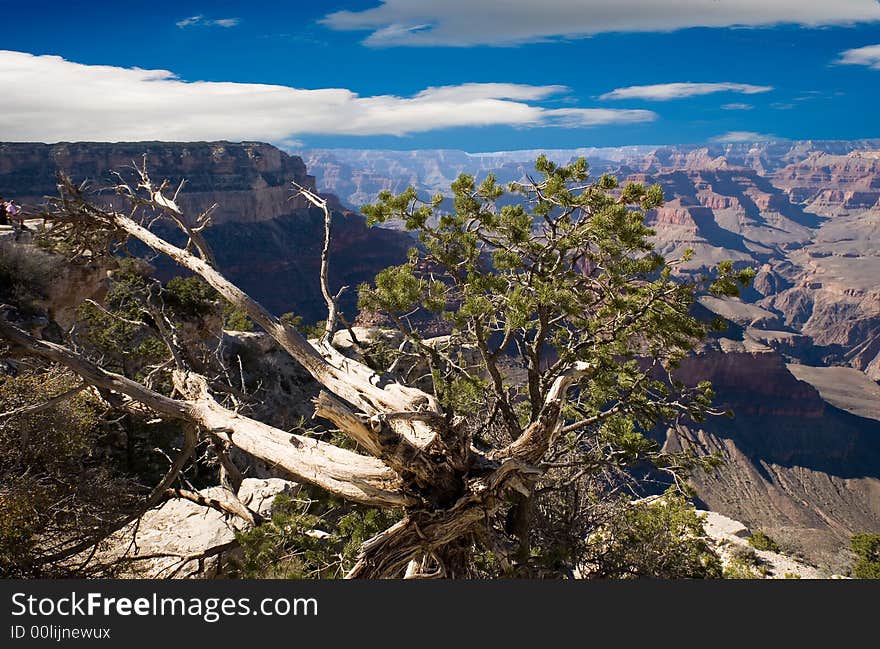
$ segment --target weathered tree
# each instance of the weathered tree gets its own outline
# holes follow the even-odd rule
[[[165,182],[156,186],[142,168],[135,183],[119,182],[115,189],[126,210],[97,207],[81,188],[64,178],[46,216],[49,237],[75,244],[77,254],[94,256],[132,238],[200,277],[268,334],[322,386],[314,414],[349,436],[351,449],[281,430],[222,405],[215,385],[180,346],[171,323],[157,306],[151,322],[168,346],[171,391],[109,371],[70,346],[38,339],[0,317],[0,334],[24,353],[67,367],[118,407],[149,410],[157,416],[186,422],[190,437],[167,475],[146,500],[141,510],[159,503],[190,456],[198,435],[284,469],[292,478],[354,503],[405,511],[398,523],[365,542],[348,577],[465,577],[473,574],[475,554],[488,552],[506,573],[528,565],[538,494],[601,471],[650,463],[678,479],[697,459],[662,453],[646,433],[682,415],[698,419],[712,412],[710,385],[684,386],[672,376],[677,363],[708,330],[690,311],[698,290],[731,295],[750,275],[723,263],[714,280],[676,276],[674,267],[652,249],[645,212],[662,204],[661,188],[629,183],[621,188],[611,176],[590,182],[584,160],[558,167],[542,157],[536,163],[539,178],[501,188],[491,176],[478,186],[472,177],[462,175],[452,186],[452,210],[440,195],[424,202],[412,189],[396,197],[387,192],[363,211],[373,223],[399,217],[420,240],[408,263],[379,273],[374,286],[360,287],[361,308],[382,314],[403,334],[403,344],[380,354],[358,336],[340,312],[328,281],[330,212],[324,200],[305,188],[294,188],[326,215],[325,241],[320,279],[329,314],[321,338],[310,341],[227,280],[216,266],[202,233],[210,220],[209,212],[191,219],[181,213]],[[181,247],[157,235],[152,225],[168,219],[187,235]],[[335,335],[348,337],[360,354],[355,359],[333,346]],[[445,329],[447,336],[427,338],[424,326]],[[224,453],[223,469],[232,476],[238,470]],[[70,556],[88,546],[80,544],[63,551]],[[235,480],[228,481],[233,512]]]

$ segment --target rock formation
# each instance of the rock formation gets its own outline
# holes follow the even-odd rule
[[[705,517],[704,527],[708,536],[726,569],[734,564],[738,553],[754,554],[762,571],[766,571],[766,579],[817,579],[832,576],[828,573],[783,552],[767,550],[754,550],[747,540],[754,534],[743,523],[713,511],[701,511],[700,514]]]
[[[216,142],[182,143],[147,142],[143,143],[64,143],[51,145],[28,143],[0,143],[0,195],[36,210],[46,197],[56,195],[55,178],[58,171],[65,171],[77,182],[88,181],[96,191],[113,183],[112,171],[131,175],[131,166],[145,163],[153,179],[169,178],[172,193],[182,180],[186,181],[178,199],[185,212],[196,215],[217,205],[212,214],[213,226],[205,232],[221,269],[227,276],[277,314],[293,311],[311,323],[325,315],[318,279],[323,232],[323,215],[295,192],[293,183],[315,190],[314,178],[308,174],[303,161],[268,144]],[[343,297],[342,308],[353,313],[357,285],[373,278],[380,269],[403,261],[412,241],[406,234],[367,228],[362,217],[341,207],[334,195],[326,197],[334,209],[331,284],[337,289],[345,284],[351,288]],[[159,275],[166,277],[181,272],[166,262],[160,262]],[[105,194],[100,201],[112,204],[113,194]]]
[[[722,338],[683,362],[677,376],[687,384],[706,379],[713,383],[719,405],[733,411],[734,418],[713,418],[699,424],[684,422],[666,434],[666,447],[671,450],[690,449],[701,454],[718,453],[725,464],[715,472],[695,475],[695,486],[699,497],[709,508],[763,530],[832,572],[845,571],[851,560],[845,549],[852,534],[880,528],[880,401],[875,402],[880,388],[855,370],[843,368],[815,368],[787,365],[780,354],[747,339],[743,343]],[[842,377],[823,375],[827,372],[852,372],[843,389],[828,388]]]
[[[50,145],[29,143],[0,143],[0,196],[15,198],[21,204],[38,204],[46,196],[55,196],[55,174],[63,170],[77,181],[89,180],[97,190],[112,184],[111,170],[126,174],[126,168],[143,164],[145,158],[151,175],[157,179],[168,178],[173,186],[185,179],[186,184],[179,200],[186,213],[200,213],[215,204],[214,223],[267,221],[308,206],[306,200],[292,197],[291,181],[313,188],[314,182],[300,158],[290,156],[270,145],[259,143],[200,142],[192,143],[145,142],[141,143],[63,143]]]
[[[189,578],[209,578],[222,575],[224,562],[241,554],[236,542],[236,533],[250,528],[242,519],[185,499],[171,499],[159,508],[148,511],[138,523],[133,523],[109,538],[97,558],[98,562],[122,567],[121,576],[148,579]],[[278,478],[262,479],[247,478],[242,483],[238,496],[241,503],[264,518],[272,517],[274,499],[280,494],[293,495],[298,491],[298,485]],[[199,491],[198,495],[206,499],[223,498],[223,488],[213,487]]]

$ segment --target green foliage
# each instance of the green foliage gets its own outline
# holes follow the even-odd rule
[[[352,567],[361,544],[399,520],[399,512],[348,505],[319,495],[312,497],[302,491],[295,500],[283,495],[277,497],[273,506],[273,515],[269,522],[237,535],[243,551],[242,559],[229,566],[231,576],[246,578],[340,578]]]
[[[303,317],[292,312],[288,312],[280,316],[280,320],[284,323],[294,328],[307,338],[319,338],[323,335],[326,323],[326,320],[320,320],[312,325],[305,324]]]
[[[218,305],[222,305],[223,328],[235,331],[254,331],[254,325],[245,312],[225,300],[210,286],[200,278],[193,276],[188,277],[174,277],[165,284],[165,302],[181,319],[195,319],[204,318],[217,312]]]
[[[298,330],[303,326],[303,320],[302,316],[298,315],[293,312],[288,312],[283,314],[279,318],[281,322]]]
[[[180,317],[192,319],[203,317],[214,311],[219,297],[216,291],[201,279],[193,276],[187,277],[177,277],[170,279],[165,285],[164,302]]]
[[[147,365],[158,363],[166,358],[168,350],[149,325],[151,318],[145,307],[150,289],[152,268],[140,259],[124,258],[119,261],[118,268],[112,272],[109,289],[102,308],[88,302],[81,304],[77,313],[82,338],[92,347],[96,356],[102,357],[107,368],[133,378],[142,377],[142,371]]]
[[[461,416],[476,415],[480,413],[485,409],[488,384],[485,380],[472,377],[452,377],[447,379],[435,375],[434,380],[438,388],[438,394],[448,406]]]
[[[141,379],[151,368],[168,358],[168,350],[160,335],[155,320],[157,316],[163,318],[180,330],[184,324],[191,335],[209,335],[220,326],[227,329],[243,331],[253,331],[253,324],[243,312],[233,307],[211,287],[198,277],[173,277],[162,286],[152,275],[154,269],[145,262],[136,258],[126,257],[119,260],[117,268],[112,272],[109,291],[101,307],[87,301],[78,309],[78,317],[83,337],[103,360],[105,366],[132,378]],[[194,341],[183,341],[190,348]]]
[[[322,319],[311,325],[303,325],[300,330],[302,334],[308,338],[320,338],[324,333],[326,324],[326,320]]]
[[[609,578],[720,578],[722,571],[720,559],[710,545],[705,534],[704,519],[685,498],[672,489],[656,501],[631,504],[625,501],[616,515],[590,538],[586,556],[589,576]]]
[[[770,569],[762,559],[758,556],[753,548],[745,546],[737,546],[731,551],[727,566],[725,566],[723,573],[724,578],[729,579],[763,579],[770,575]]]
[[[244,311],[225,302],[223,312],[223,328],[232,331],[243,331],[247,332],[254,331],[255,327],[253,323]]]
[[[855,534],[851,540],[851,547],[857,556],[857,560],[853,568],[853,577],[860,579],[880,579],[880,534],[874,533]]]
[[[751,269],[737,269],[732,262],[720,263],[713,279],[676,274],[677,261],[668,262],[654,250],[650,239],[654,232],[645,223],[646,212],[663,204],[661,187],[630,183],[621,187],[610,175],[591,183],[584,159],[560,166],[541,155],[534,166],[541,176],[532,183],[512,183],[504,189],[491,174],[478,184],[474,176],[462,175],[451,185],[453,212],[442,211],[443,197],[422,200],[412,188],[397,196],[383,191],[377,204],[362,208],[372,223],[399,217],[416,233],[421,246],[405,264],[379,272],[373,285],[361,285],[358,304],[363,309],[388,315],[430,366],[434,393],[451,415],[475,415],[480,409],[472,398],[481,391],[484,415],[491,411],[506,422],[507,436],[515,436],[540,413],[549,385],[577,363],[588,363],[595,369],[589,376],[574,382],[565,415],[568,434],[560,439],[579,460],[594,465],[631,466],[647,460],[667,467],[694,468],[695,458],[661,454],[647,433],[683,414],[699,422],[711,411],[712,385],[683,386],[671,376],[680,361],[714,325],[693,318],[691,308],[699,291],[732,296],[754,276]],[[424,349],[418,321],[443,321],[458,345],[481,351],[479,359],[469,364]],[[469,409],[462,413],[462,395]]]
[[[736,271],[731,261],[721,261],[718,266],[719,276],[709,287],[709,292],[716,296],[735,297],[739,295],[740,288],[747,286],[751,283],[754,278],[756,273],[753,268],[747,268]]]
[[[780,552],[780,548],[777,543],[764,532],[762,530],[758,530],[748,538],[748,542],[752,547],[758,550],[776,552]]]
[[[394,313],[404,313],[412,309],[419,304],[427,286],[427,282],[416,277],[411,266],[401,266],[389,268],[379,272],[375,278],[376,290],[371,290],[367,285],[361,286],[360,299],[360,305],[362,309],[382,309]]]

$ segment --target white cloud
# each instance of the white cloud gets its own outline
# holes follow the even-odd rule
[[[236,26],[241,23],[239,18],[207,19],[202,15],[198,15],[185,18],[175,23],[177,27],[183,29],[188,27],[209,26],[215,26],[227,28],[231,28]]]
[[[192,16],[181,20],[175,23],[178,28],[184,28],[200,24],[204,17],[201,14],[196,16]]]
[[[711,142],[722,143],[747,143],[781,139],[771,134],[762,134],[757,132],[745,131],[731,131],[721,135],[711,138]]]
[[[841,53],[837,63],[842,64],[862,65],[876,70],[880,70],[880,44],[847,50]]]
[[[753,105],[745,103],[729,103],[721,106],[721,109],[731,111],[746,111],[751,110],[755,107]]]
[[[379,6],[359,11],[337,11],[326,16],[321,22],[332,29],[371,32],[363,43],[372,46],[429,46],[512,45],[564,37],[584,37],[607,32],[647,32],[670,31],[693,27],[764,27],[780,24],[797,24],[810,27],[880,21],[880,7],[876,0],[697,0],[614,0],[504,0],[445,0],[441,3],[422,0],[377,0]]]
[[[751,95],[772,91],[774,87],[729,82],[719,83],[699,83],[679,82],[662,84],[633,86],[616,89],[599,97],[603,100],[638,99],[645,100],[664,101],[705,95],[723,92],[732,92]]]
[[[343,88],[305,89],[276,85],[223,82],[185,82],[169,71],[79,64],[54,56],[35,56],[24,52],[0,51],[0,141],[141,140],[264,140],[283,144],[307,134],[360,135],[403,135],[452,127],[473,127],[503,125],[518,127],[577,127],[653,121],[658,116],[652,111],[597,108],[547,108],[533,103],[557,96],[569,90],[563,86],[536,86],[501,83],[477,83],[428,88],[410,97],[388,95],[362,96]]]
[[[636,123],[653,122],[659,117],[653,111],[629,109],[565,108],[565,109],[544,110],[544,116],[548,125],[572,128],[613,124]]]

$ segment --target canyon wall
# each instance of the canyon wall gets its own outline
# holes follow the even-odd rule
[[[202,142],[189,143],[145,142],[141,143],[63,143],[50,145],[29,143],[0,143],[0,195],[27,204],[38,204],[44,196],[56,195],[55,177],[58,171],[66,171],[76,182],[89,181],[96,190],[114,184],[113,170],[132,178],[132,166],[146,164],[153,180],[168,179],[174,189],[181,180],[187,180],[179,202],[186,212],[198,213],[216,204],[214,223],[267,221],[308,205],[302,198],[292,198],[291,182],[314,189],[314,177],[308,175],[301,159],[287,154],[270,145],[259,143]]]
[[[840,376],[822,377],[823,371],[837,372],[843,368],[817,368],[805,375],[813,384],[795,377],[798,366],[787,366],[780,354],[759,346],[724,340],[683,361],[677,377],[688,383],[710,379],[718,396],[717,404],[734,412],[733,418],[712,418],[698,424],[685,419],[665,433],[666,450],[690,450],[699,454],[715,453],[724,461],[719,470],[695,474],[693,481],[697,494],[708,508],[743,521],[754,529],[762,529],[774,539],[831,572],[842,572],[851,560],[845,549],[852,535],[868,530],[880,530],[880,403],[878,386],[854,370],[846,389],[830,396],[836,406],[821,394],[829,384],[841,384]]]
[[[172,193],[181,181],[186,181],[177,201],[187,215],[196,215],[216,205],[212,215],[212,226],[204,233],[215,253],[221,271],[277,314],[293,311],[310,323],[327,316],[318,280],[323,232],[323,214],[295,192],[293,183],[315,190],[315,182],[301,159],[264,143],[199,142],[195,143],[144,142],[140,143],[65,143],[49,145],[36,143],[0,143],[0,196],[17,201],[35,212],[48,196],[56,195],[56,174],[62,170],[78,182],[88,181],[97,202],[109,206],[118,201],[112,192],[100,191],[116,182],[112,171],[133,179],[133,166],[145,163],[154,183],[168,178]],[[358,284],[371,280],[380,269],[403,261],[413,240],[404,233],[367,228],[362,216],[342,208],[335,196],[326,196],[334,212],[332,221],[333,239],[330,280],[335,290],[344,285],[352,288],[343,296],[342,307],[353,317]],[[166,259],[156,259],[160,277],[169,277],[181,271]]]

